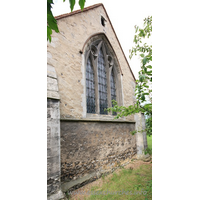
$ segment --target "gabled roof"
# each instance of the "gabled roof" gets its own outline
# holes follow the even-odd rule
[[[103,4],[101,3],[98,4],[95,4],[91,6],[87,7],[86,6],[83,10],[79,9],[81,10],[78,10],[68,13],[57,16],[54,18],[57,20],[70,16],[83,12],[85,12],[89,10],[93,9],[97,7],[102,6],[107,16],[107,18],[109,21],[114,33],[116,37],[122,52],[124,56],[128,66],[132,75],[135,81],[136,79],[132,71],[125,55],[120,43],[115,31],[113,27],[109,17]]]
[[[105,10],[105,9],[102,3],[98,3],[100,4],[95,4],[91,6],[87,7],[85,7],[82,11],[81,9],[79,10],[74,11],[69,13],[63,14],[55,17],[56,20],[70,16],[76,14],[87,11],[100,6],[103,6],[104,10]]]

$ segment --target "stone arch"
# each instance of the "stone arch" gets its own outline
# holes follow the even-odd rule
[[[106,35],[103,33],[96,33],[98,34],[94,34],[87,39],[83,46],[82,51],[84,59],[84,74],[86,74],[86,69],[88,58],[90,57],[92,61],[93,65],[95,81],[95,93],[96,114],[102,114],[99,107],[101,106],[99,98],[100,97],[98,91],[99,91],[98,80],[98,58],[100,50],[102,50],[104,57],[106,65],[107,88],[107,106],[110,107],[112,106],[111,99],[111,83],[110,85],[111,77],[111,73],[113,69],[116,83],[116,101],[117,101],[119,105],[123,105],[122,84],[122,73],[118,59],[114,50]],[[85,104],[86,110],[86,115],[88,114],[87,110],[87,106]],[[104,113],[107,115],[112,115],[112,113]]]
[[[104,41],[104,43],[106,46],[106,48],[109,52],[113,58],[114,62],[114,65],[115,63],[117,67],[117,71],[119,74],[120,72],[122,76],[123,75],[120,65],[120,64],[117,57],[115,52],[108,38],[103,32],[99,32],[99,33],[94,34],[89,37],[85,42],[83,46],[81,51],[83,52],[84,56],[86,56],[85,54],[90,50],[92,45],[94,45],[100,41]]]

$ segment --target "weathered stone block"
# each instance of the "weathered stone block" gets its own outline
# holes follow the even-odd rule
[[[61,174],[60,167],[60,117],[59,104],[59,100],[49,99],[47,99],[47,189],[48,199],[52,199],[56,200],[60,197],[64,197],[61,191],[60,190],[60,172]]]
[[[58,89],[57,80],[53,78],[49,77],[47,77],[47,90],[58,91]]]
[[[47,97],[49,98],[60,99],[59,93],[57,91],[53,91],[47,90]]]
[[[57,77],[56,72],[54,67],[48,64],[47,67],[47,76],[50,77],[55,78],[56,80]]]

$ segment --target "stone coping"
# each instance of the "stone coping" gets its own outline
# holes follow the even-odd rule
[[[107,122],[112,123],[137,123],[134,121],[118,120],[104,119],[92,119],[86,118],[82,119],[68,118],[61,118],[60,121],[64,121],[75,122],[100,122],[109,123]]]
[[[52,97],[47,95],[47,99],[49,99],[60,100],[60,97]]]

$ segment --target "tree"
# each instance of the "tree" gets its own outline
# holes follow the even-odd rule
[[[53,30],[58,33],[59,31],[57,24],[57,22],[53,15],[51,11],[53,2],[53,0],[47,0],[47,41],[51,42],[51,38],[52,30]],[[69,0],[71,12],[72,12],[75,4],[75,0]],[[79,0],[79,5],[81,9],[82,11],[83,9],[85,4],[85,0]],[[65,2],[65,0],[62,1]]]
[[[123,106],[118,106],[116,101],[115,100],[111,101],[113,102],[113,107],[106,109],[109,111],[113,112],[117,112],[115,119],[117,119],[121,117],[130,115],[138,113],[143,113],[147,116],[146,123],[146,129],[141,131],[146,131],[147,135],[152,135],[152,91],[151,87],[152,81],[152,66],[150,63],[152,60],[152,45],[148,45],[147,43],[143,43],[143,39],[147,38],[147,39],[151,36],[152,32],[152,16],[144,19],[144,28],[142,29],[138,27],[140,26],[135,26],[135,33],[137,33],[134,37],[134,46],[130,51],[130,59],[131,59],[133,55],[137,55],[138,52],[141,60],[141,69],[138,74],[139,74],[139,78],[136,82],[136,86],[135,91],[136,101],[134,105],[131,105],[127,107]],[[138,131],[133,131],[132,134],[134,134]]]

